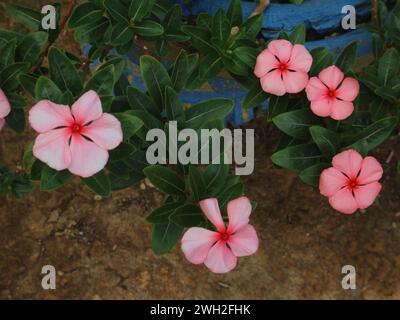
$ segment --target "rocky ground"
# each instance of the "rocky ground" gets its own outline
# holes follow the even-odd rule
[[[188,263],[178,247],[163,257],[154,256],[150,246],[151,227],[145,220],[146,216],[163,201],[163,195],[144,185],[116,193],[109,199],[98,199],[75,178],[62,189],[51,193],[40,192],[37,187],[26,199],[0,198],[0,298],[7,299],[214,299],[400,299],[400,175],[394,167],[399,159],[400,136],[395,137],[374,153],[383,163],[392,149],[396,154],[385,174],[383,190],[377,204],[366,211],[352,216],[344,216],[331,210],[326,200],[315,190],[305,185],[291,172],[274,168],[269,158],[272,153],[277,136],[276,131],[262,120],[249,125],[256,128],[256,164],[254,174],[244,179],[247,187],[247,195],[258,202],[258,207],[253,214],[251,223],[256,227],[261,241],[259,253],[248,258],[241,258],[235,271],[224,275],[211,274],[204,266],[194,266]],[[0,135],[0,161],[15,169],[20,162],[23,149],[31,139],[31,135],[18,136],[6,128]],[[348,264],[355,266],[357,273],[357,291],[344,291],[341,286],[341,267]],[[41,268],[47,264],[54,265],[57,271],[57,290],[46,291],[41,288]],[[77,47],[64,39],[62,45]]]

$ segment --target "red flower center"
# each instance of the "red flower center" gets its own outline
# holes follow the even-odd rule
[[[332,98],[335,97],[336,97],[336,93],[335,90],[330,90],[332,89],[328,90],[328,97]]]
[[[82,127],[78,124],[76,124],[76,123],[72,125],[71,129],[73,133],[78,133],[80,132]]]
[[[226,232],[222,233],[220,233],[220,237],[222,241],[228,241],[230,237],[230,234]]]
[[[288,68],[287,64],[285,63],[280,63],[278,69],[281,71],[286,71]]]
[[[358,180],[355,178],[353,179],[349,179],[347,185],[350,190],[353,190],[358,188],[359,184]]]

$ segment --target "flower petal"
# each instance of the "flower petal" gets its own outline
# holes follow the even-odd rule
[[[71,154],[69,146],[69,139],[71,135],[69,128],[63,128],[51,130],[45,133],[40,134],[36,139],[32,151],[34,156],[40,160],[45,163],[50,167],[58,171],[67,169],[71,162]]]
[[[72,137],[70,146],[72,159],[71,158],[71,163],[68,168],[70,172],[76,175],[86,178],[94,175],[103,169],[107,163],[109,156],[107,151],[101,148],[94,143],[87,140],[79,134],[73,134]]]
[[[227,211],[229,219],[229,226],[227,232],[229,233],[233,233],[249,223],[249,217],[251,213],[252,209],[251,203],[248,198],[243,196],[231,201],[227,205]]]
[[[330,197],[332,196],[338,191],[345,186],[348,180],[348,178],[338,170],[332,167],[322,171],[321,176],[320,174],[319,187],[320,193],[325,196]]]
[[[258,237],[256,231],[252,225],[246,225],[240,229],[233,235],[230,236],[228,243],[234,254],[239,257],[244,256],[248,256],[253,254],[257,251],[259,246],[259,242]]]
[[[187,230],[183,237],[181,241],[181,247],[184,254],[187,260],[194,264],[199,264],[203,263],[207,256],[211,248],[219,239],[219,234],[215,232],[202,228],[194,227]]]
[[[351,102],[355,100],[359,92],[360,88],[359,84],[357,80],[353,78],[349,77],[345,78],[340,87],[337,89],[336,93],[336,97],[337,97],[345,101],[347,101]]]
[[[327,117],[331,114],[331,110],[332,104],[330,100],[326,98],[324,99],[316,100],[311,102],[311,109],[314,114],[321,117]]]
[[[380,163],[373,157],[370,156],[365,158],[362,162],[361,169],[358,178],[359,183],[362,184],[368,184],[370,183],[379,181],[382,177],[383,173],[383,169]]]
[[[271,70],[278,67],[279,63],[279,62],[273,54],[267,49],[265,49],[258,55],[255,66],[254,73],[258,78],[262,77]]]
[[[367,208],[373,204],[375,200],[382,188],[381,184],[377,182],[374,182],[369,184],[361,186],[354,190],[355,199],[357,202],[360,209],[364,209]]]
[[[343,188],[329,198],[329,202],[332,207],[336,210],[342,213],[347,214],[352,214],[358,210],[358,204],[353,196],[352,192],[347,188]]]
[[[339,99],[333,99],[331,111],[331,115],[330,116],[335,120],[344,120],[348,118],[353,112],[354,110],[354,106],[352,102],[337,100]]]
[[[344,77],[343,73],[340,69],[333,65],[323,70],[319,73],[319,77],[322,82],[326,85],[327,85],[329,89],[334,90],[336,90],[338,86],[342,81]]]
[[[352,179],[356,178],[360,170],[361,166],[363,160],[361,156],[357,151],[353,150],[348,150],[343,152],[342,152],[333,157],[332,162],[333,167],[347,175],[350,179]]]
[[[30,109],[29,114],[29,121],[31,126],[36,132],[43,133],[59,127],[72,125],[74,122],[69,106],[65,105],[59,105],[52,102],[48,100],[41,100],[34,106]]]
[[[327,88],[321,81],[318,77],[311,77],[307,85],[305,90],[306,90],[307,97],[309,101],[314,101],[324,99],[328,90]]]
[[[284,62],[286,63],[289,61],[291,54],[293,46],[288,40],[284,40],[283,39],[279,40],[275,40],[271,41],[268,45],[268,50],[279,59],[280,62]]]
[[[11,107],[9,101],[4,92],[0,88],[0,118],[4,118],[10,113],[11,109]]]
[[[104,113],[100,118],[94,121],[90,124],[82,128],[81,134],[88,137],[92,140],[99,146],[104,149],[109,150],[115,149],[123,140],[123,135],[121,125],[117,118],[110,114]]]
[[[302,91],[306,86],[308,82],[308,74],[304,72],[298,71],[293,72],[289,71],[283,73],[283,82],[288,93],[298,93]]]
[[[5,124],[5,120],[2,118],[0,118],[0,131],[1,131]]]
[[[225,273],[230,271],[234,269],[237,263],[237,257],[233,253],[227,246],[225,242],[220,240],[211,248],[207,257],[204,263],[212,272],[217,273]]]
[[[225,232],[226,228],[220,212],[218,201],[216,198],[208,198],[210,199],[201,200],[199,204],[202,210],[208,219],[216,228],[219,232]]]
[[[275,70],[268,73],[264,76],[260,80],[262,88],[265,92],[273,94],[277,96],[283,96],[286,92],[285,86],[282,80],[281,76],[281,72],[277,70]]]
[[[300,71],[307,73],[310,71],[312,65],[313,59],[311,55],[308,50],[303,46],[305,45],[295,44],[293,47],[288,67],[293,70]]]
[[[96,92],[91,90],[81,96],[73,105],[71,109],[77,123],[83,125],[95,120],[99,119],[103,113],[102,106],[100,98]]]

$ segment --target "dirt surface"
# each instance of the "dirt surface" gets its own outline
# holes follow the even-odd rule
[[[384,188],[377,204],[366,211],[352,216],[345,216],[333,211],[319,193],[301,182],[294,173],[274,168],[269,158],[276,142],[277,132],[263,121],[249,125],[256,128],[256,162],[254,175],[244,179],[247,187],[247,195],[258,202],[258,207],[252,215],[251,222],[257,230],[260,238],[260,250],[255,256],[239,259],[238,267],[231,273],[223,275],[212,274],[203,266],[195,266],[188,263],[178,247],[163,257],[154,256],[150,247],[151,227],[145,220],[146,216],[163,201],[163,195],[151,188],[138,187],[114,193],[111,198],[99,200],[75,178],[62,189],[51,193],[40,192],[37,187],[26,199],[0,198],[0,299],[222,299],[400,299],[400,175],[394,166],[399,159],[400,137],[396,136],[376,151],[375,155],[384,163],[391,149],[397,151],[382,180]],[[20,164],[23,149],[32,139],[32,134],[18,136],[6,128],[0,135],[0,161],[16,170]],[[348,264],[355,266],[357,273],[357,291],[347,291],[341,288],[341,267]],[[57,271],[57,290],[46,291],[41,288],[41,268],[47,264],[54,265]]]

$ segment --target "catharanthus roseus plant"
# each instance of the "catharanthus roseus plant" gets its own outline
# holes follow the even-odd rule
[[[65,14],[57,17],[56,29],[43,30],[40,12],[10,4],[5,5],[6,12],[29,31],[0,30],[0,129],[6,127],[21,135],[31,129],[37,134],[27,134],[27,147],[21,161],[22,167],[17,170],[0,165],[0,194],[21,196],[31,191],[34,185],[47,192],[62,188],[73,176],[102,197],[110,197],[113,191],[129,188],[146,179],[165,195],[164,202],[146,218],[153,225],[152,246],[155,254],[164,254],[180,243],[186,259],[195,264],[205,264],[212,272],[223,273],[234,269],[238,257],[254,254],[258,248],[258,238],[254,228],[249,224],[249,217],[256,204],[245,197],[245,186],[226,161],[215,162],[211,156],[205,162],[188,164],[173,160],[174,155],[167,153],[164,162],[151,165],[146,156],[153,143],[147,133],[155,129],[167,137],[173,123],[177,135],[184,135],[190,129],[200,133],[202,129],[224,129],[228,115],[233,111],[234,103],[220,92],[212,99],[197,101],[189,105],[182,101],[180,93],[197,89],[221,72],[240,83],[247,92],[242,102],[243,108],[257,108],[268,103],[267,118],[283,132],[271,161],[277,166],[298,171],[303,181],[320,189],[335,210],[348,214],[370,207],[381,190],[380,179],[383,173],[381,165],[368,154],[398,131],[400,92],[398,81],[400,66],[398,38],[400,13],[400,3],[388,19],[384,19],[385,6],[382,1],[379,25],[365,26],[374,34],[375,58],[366,68],[356,68],[357,43],[349,44],[336,59],[326,48],[306,49],[306,26],[300,25],[288,35],[284,32],[270,40],[262,31],[264,15],[256,10],[251,17],[244,17],[240,0],[232,0],[226,10],[219,8],[214,14],[202,13],[195,18],[183,16],[182,7],[174,1],[160,0],[107,0],[103,1],[69,1],[66,7],[56,7]],[[67,28],[71,31],[85,54],[63,50],[59,46]],[[138,60],[141,82],[143,86],[134,85],[128,73],[127,57],[122,54],[133,55],[132,60]],[[164,144],[177,143],[179,147],[188,148],[190,138]],[[199,155],[204,147],[203,141],[193,148]],[[216,150],[224,160],[223,148]],[[209,139],[205,143],[209,146],[216,142]],[[132,46],[141,50],[132,51]]]

